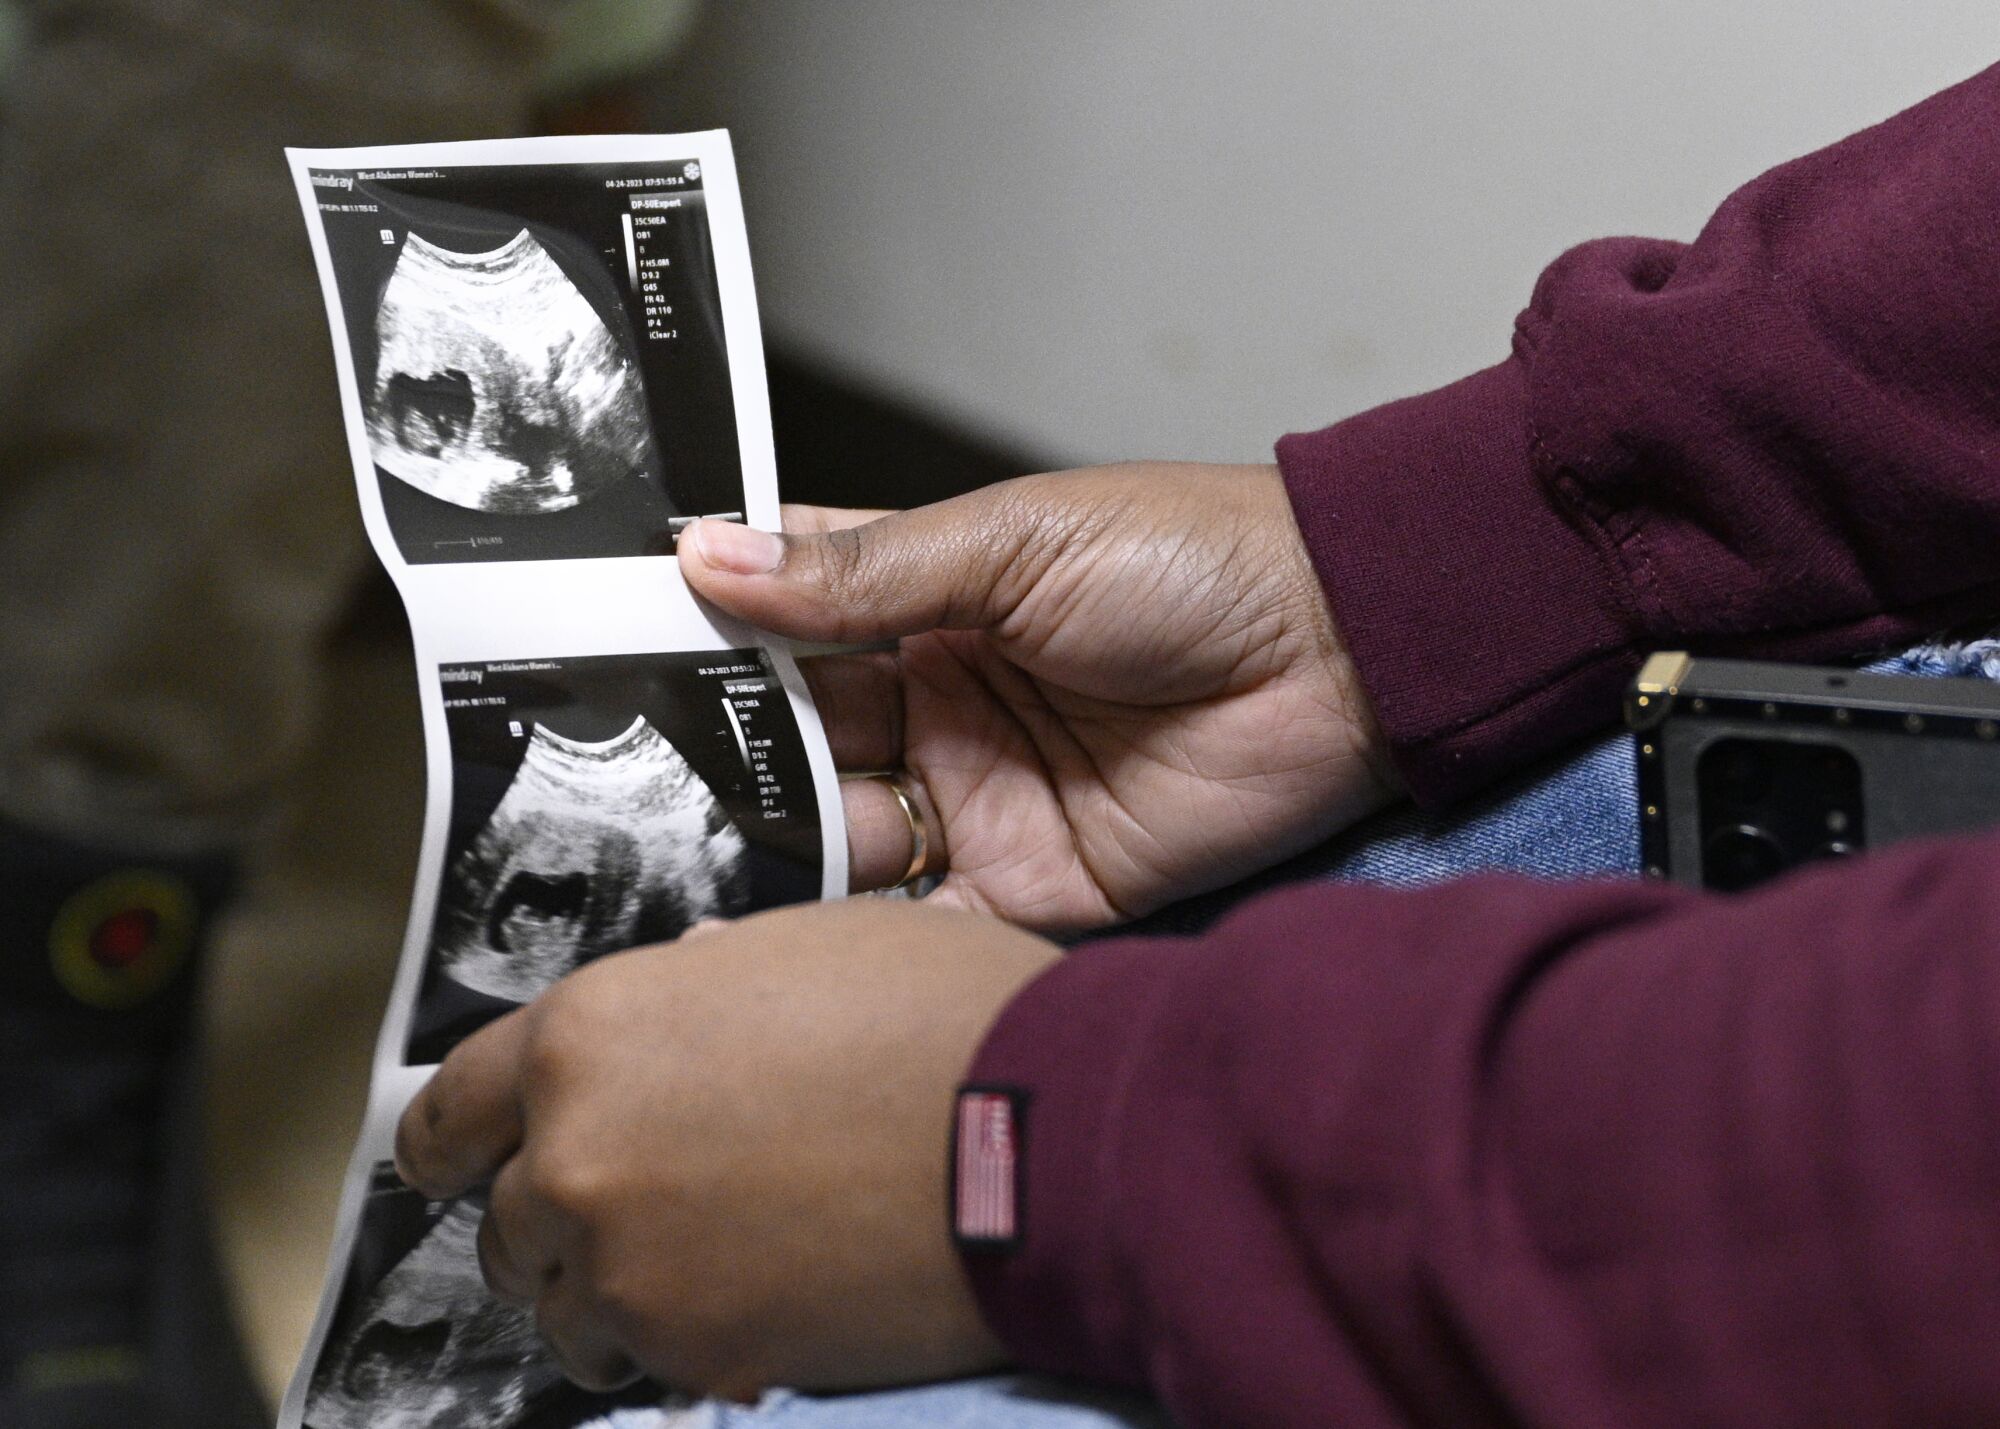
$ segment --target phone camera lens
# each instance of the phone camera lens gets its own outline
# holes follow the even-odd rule
[[[1762,828],[1749,824],[1739,824],[1719,830],[1708,839],[1703,850],[1704,881],[1709,887],[1723,891],[1740,891],[1761,882],[1782,871],[1788,862],[1785,852],[1774,836]]]
[[[1832,839],[1821,844],[1813,852],[1812,857],[1816,859],[1835,859],[1849,856],[1856,852],[1855,846],[1844,839]]]

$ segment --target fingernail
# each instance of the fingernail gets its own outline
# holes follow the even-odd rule
[[[697,551],[704,562],[714,568],[745,575],[765,574],[777,569],[784,557],[784,544],[779,536],[732,521],[703,519],[693,524],[692,535]]]

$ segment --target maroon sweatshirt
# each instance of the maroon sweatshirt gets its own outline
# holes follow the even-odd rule
[[[989,1033],[971,1078],[1026,1088],[1024,1230],[1018,1250],[967,1256],[986,1314],[1023,1364],[1149,1387],[1183,1425],[2000,1424],[2000,837],[1923,844],[1807,872],[1734,899],[1636,883],[1553,885],[1487,877],[1420,893],[1320,884],[1265,896],[1199,939],[1120,940],[1077,953],[1029,985]],[[2000,68],[1737,191],[1691,245],[1625,238],[1583,245],[1546,270],[1501,366],[1278,446],[1301,528],[1403,771],[1420,801],[1442,803],[1614,719],[1620,688],[1648,649],[1810,658],[1857,652],[2000,609]]]

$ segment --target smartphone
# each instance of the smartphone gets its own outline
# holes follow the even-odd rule
[[[1913,837],[2000,825],[2000,686],[1986,681],[1873,674],[1844,669],[1691,657],[1685,652],[1663,652],[1649,658],[1626,693],[1625,712],[1637,759],[1642,865],[1648,875],[1721,891],[1748,889],[1802,863],[1843,857]]]

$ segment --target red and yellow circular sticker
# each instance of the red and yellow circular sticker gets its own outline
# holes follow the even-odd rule
[[[101,878],[75,893],[58,912],[49,934],[52,968],[62,986],[82,1003],[104,1010],[126,1010],[140,1005],[166,986],[186,961],[194,941],[198,915],[195,894],[181,880],[157,871],[129,870]]]

